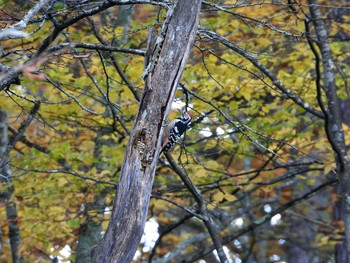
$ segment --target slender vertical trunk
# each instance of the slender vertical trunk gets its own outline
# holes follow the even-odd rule
[[[342,213],[339,213],[343,218],[345,225],[345,243],[337,247],[336,260],[338,263],[349,262],[350,258],[350,164],[347,153],[342,126],[342,122],[341,113],[339,105],[339,99],[337,95],[337,88],[335,80],[335,65],[332,56],[332,52],[328,40],[328,34],[323,19],[318,0],[308,0],[311,18],[315,31],[317,41],[322,59],[323,74],[322,78],[323,84],[322,88],[326,95],[328,108],[325,111],[325,128],[328,139],[334,152],[336,163],[336,171],[339,178],[340,190],[340,194],[342,198]],[[345,251],[339,251],[339,249],[347,250]]]
[[[101,238],[103,215],[106,206],[105,201],[106,192],[102,192],[99,194],[95,195],[94,202],[86,204],[84,211],[86,217],[86,221],[80,226],[79,231],[79,235],[78,244],[76,252],[75,263],[91,263],[91,252],[93,247],[99,242]],[[97,215],[91,216],[89,215],[89,211],[98,211]],[[101,219],[97,218],[101,216]]]
[[[16,207],[15,203],[11,198],[14,189],[12,183],[11,172],[9,164],[9,158],[7,149],[9,142],[7,130],[7,114],[4,110],[0,109],[0,174],[3,187],[0,193],[0,202],[5,203],[9,232],[9,236],[11,248],[12,259],[13,263],[19,263],[24,261],[18,252],[19,250],[20,240],[20,231],[18,225],[18,216]]]

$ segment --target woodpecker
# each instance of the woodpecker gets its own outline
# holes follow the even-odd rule
[[[164,152],[165,153],[169,151],[175,145],[177,141],[185,131],[186,131],[190,124],[191,120],[191,115],[187,112],[181,112],[182,116],[179,118],[174,119],[166,128],[164,134],[163,147],[160,153]]]

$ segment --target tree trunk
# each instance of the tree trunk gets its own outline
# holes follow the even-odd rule
[[[318,0],[308,0],[311,18],[314,26],[317,41],[322,59],[323,75],[323,84],[322,88],[326,95],[327,99],[327,110],[323,105],[325,116],[325,130],[329,141],[333,149],[336,162],[336,171],[339,178],[340,190],[340,194],[342,198],[342,215],[345,225],[345,243],[337,246],[336,257],[336,262],[341,263],[349,262],[350,258],[350,163],[347,155],[347,151],[344,136],[344,132],[342,128],[342,116],[339,105],[339,99],[337,95],[337,88],[335,80],[335,65],[332,56],[332,52],[328,40],[328,34],[323,19]],[[346,252],[338,250],[340,249],[345,250]]]
[[[15,204],[11,199],[12,194],[14,189],[12,183],[11,172],[9,164],[9,153],[7,149],[9,142],[7,130],[7,114],[5,110],[0,109],[0,173],[3,186],[2,188],[3,190],[0,194],[0,203],[5,203],[7,220],[9,229],[9,237],[11,248],[12,259],[13,263],[18,263],[23,261],[22,257],[18,254],[20,242],[20,231],[18,225],[18,217],[17,210]]]
[[[120,262],[125,263],[131,261],[136,251],[144,229],[157,161],[160,149],[164,121],[167,119],[170,107],[172,101],[196,35],[201,0],[192,0],[190,6],[187,0],[179,0],[173,9],[169,9],[161,34],[158,38],[154,52],[146,71],[145,87],[140,101],[138,113],[131,133],[124,158],[118,190],[115,199],[109,226],[102,241],[95,249],[93,253],[93,262]]]
[[[88,203],[85,206],[84,213],[87,220],[80,226],[79,230],[79,234],[78,245],[76,251],[75,263],[91,263],[91,251],[94,246],[99,242],[101,238],[103,214],[106,206],[105,201],[106,192],[104,190],[102,193],[96,194],[94,198],[94,202]],[[89,211],[97,211],[97,215],[91,216],[89,215]],[[101,220],[98,218],[101,217]]]
[[[315,260],[313,261],[313,256],[311,244],[315,237],[312,228],[312,223],[308,222],[303,219],[295,218],[292,216],[289,217],[290,222],[290,226],[291,233],[285,245],[286,257],[286,262],[300,263],[315,262]],[[299,234],[293,233],[292,229],[298,229]]]

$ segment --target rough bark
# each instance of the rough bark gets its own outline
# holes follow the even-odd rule
[[[161,34],[158,39],[151,62],[147,67],[146,73],[145,86],[139,106],[138,113],[129,140],[124,158],[118,190],[115,199],[109,226],[102,241],[95,249],[93,253],[93,262],[130,262],[136,251],[144,229],[156,166],[160,149],[163,124],[168,117],[169,109],[192,46],[196,33],[201,0],[192,0],[190,6],[186,0],[179,0],[173,9],[169,9]]]
[[[336,171],[339,177],[340,190],[340,194],[342,198],[342,218],[337,218],[344,220],[345,226],[345,241],[342,245],[337,246],[336,257],[336,262],[349,262],[350,256],[350,164],[347,153],[342,126],[342,117],[339,99],[337,95],[337,88],[335,80],[335,65],[332,56],[332,52],[328,40],[328,36],[319,5],[318,0],[308,0],[311,18],[313,23],[317,41],[320,51],[323,70],[323,74],[322,78],[323,84],[322,88],[326,95],[328,108],[322,107],[325,113],[325,128],[328,139],[334,152],[336,163]]]

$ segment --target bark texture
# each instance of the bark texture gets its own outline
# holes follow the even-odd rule
[[[323,109],[325,113],[325,132],[334,152],[336,163],[336,171],[339,178],[339,184],[340,195],[342,198],[342,206],[341,211],[345,211],[335,220],[344,220],[345,226],[345,243],[336,246],[336,262],[341,263],[349,262],[350,258],[350,163],[347,154],[347,150],[344,137],[344,132],[342,128],[342,117],[340,105],[340,101],[337,95],[337,91],[336,78],[335,74],[336,70],[334,61],[332,57],[332,52],[328,40],[328,35],[320,8],[318,0],[308,0],[311,18],[313,23],[317,42],[320,50],[323,72],[322,80],[323,84],[322,88],[326,95],[328,108],[326,110],[325,106],[320,105]]]
[[[118,262],[125,263],[131,261],[136,251],[144,229],[157,161],[160,149],[164,121],[167,119],[170,107],[172,101],[196,35],[201,0],[192,0],[190,6],[187,0],[179,0],[173,8],[169,10],[161,33],[157,39],[153,54],[145,72],[145,87],[140,101],[138,113],[129,140],[124,158],[118,190],[115,198],[113,210],[109,226],[102,241],[95,249],[93,253],[93,262]]]

